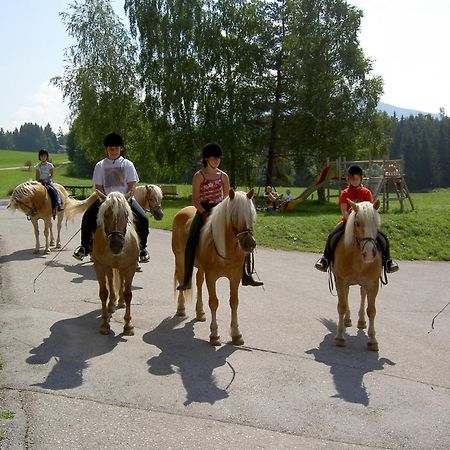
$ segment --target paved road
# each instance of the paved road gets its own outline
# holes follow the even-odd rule
[[[0,353],[5,365],[1,373],[0,408],[15,412],[14,419],[0,422],[7,435],[0,445],[11,449],[116,449],[133,448],[200,449],[257,448],[274,449],[363,448],[450,449],[450,306],[437,317],[430,333],[432,319],[449,301],[450,284],[449,263],[401,262],[401,269],[379,295],[377,327],[380,353],[367,352],[365,334],[348,328],[347,348],[337,348],[332,344],[336,326],[336,299],[329,294],[326,276],[311,268],[318,255],[259,249],[256,258],[257,270],[266,284],[265,289],[242,288],[239,316],[245,347],[224,345],[216,349],[208,345],[209,323],[194,322],[194,306],[189,304],[187,320],[174,319],[175,305],[172,288],[173,259],[170,249],[170,233],[152,230],[150,236],[151,261],[135,276],[132,311],[136,336],[121,337],[123,311],[115,312],[112,323],[113,335],[103,336],[98,333],[99,300],[92,264],[76,262],[71,256],[80,236],[76,236],[60,254],[32,255],[34,240],[31,226],[19,212],[13,214],[0,207],[1,296],[0,301]],[[225,282],[220,283],[219,331],[226,342],[229,319]],[[67,242],[79,228],[79,221],[64,230],[63,242]],[[357,288],[352,291],[352,313],[357,315]]]

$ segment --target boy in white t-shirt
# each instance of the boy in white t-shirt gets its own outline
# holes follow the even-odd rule
[[[111,133],[105,137],[104,142],[106,157],[97,163],[94,169],[93,180],[96,189],[101,191],[106,195],[112,192],[119,192],[126,194],[129,192],[134,193],[139,178],[133,163],[122,156],[123,150],[123,140],[121,136],[115,133]],[[73,254],[74,258],[81,260],[91,252],[93,234],[97,226],[97,215],[101,203],[98,199],[94,204],[89,207],[85,212],[82,219],[81,234],[81,246],[77,248]],[[150,258],[147,249],[147,240],[149,232],[149,223],[148,218],[143,208],[142,208],[133,197],[130,202],[130,205],[135,217],[136,230],[140,240],[140,247],[139,262],[148,262]]]

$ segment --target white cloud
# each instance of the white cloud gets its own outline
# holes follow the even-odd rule
[[[55,133],[61,128],[64,132],[68,132],[69,126],[68,120],[69,114],[69,110],[66,104],[63,102],[62,95],[59,89],[46,82],[40,85],[38,91],[32,95],[29,101],[12,114],[11,123],[12,128],[18,128],[23,124],[29,122],[36,123],[44,128],[49,123]]]

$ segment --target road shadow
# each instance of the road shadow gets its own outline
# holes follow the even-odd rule
[[[364,383],[364,376],[368,373],[384,369],[385,364],[392,366],[396,364],[387,358],[380,358],[378,352],[368,351],[367,346],[368,339],[364,330],[358,330],[357,335],[355,336],[346,335],[346,348],[336,347],[334,341],[337,329],[337,325],[334,321],[322,318],[320,321],[329,331],[320,344],[318,348],[310,349],[304,353],[313,355],[316,361],[329,366],[337,392],[332,398],[340,398],[351,403],[358,403],[368,407],[370,399],[370,393],[368,392]]]
[[[161,351],[159,355],[151,358],[147,361],[149,368],[149,373],[159,376],[164,376],[179,373],[186,392],[185,406],[195,402],[213,404],[218,401],[229,397],[228,390],[234,380],[235,372],[227,358],[236,351],[237,347],[226,344],[219,347],[213,347],[203,340],[194,337],[194,329],[195,319],[185,323],[182,328],[175,328],[184,320],[176,316],[164,319],[155,329],[146,333],[143,337],[145,343],[158,347]],[[226,364],[230,367],[230,379],[226,387],[219,387],[213,371]]]
[[[99,334],[100,314],[100,309],[75,318],[66,319],[56,322],[50,329],[50,335],[37,347],[30,350],[31,356],[26,359],[27,364],[38,365],[48,364],[52,358],[57,362],[51,369],[44,381],[33,385],[52,390],[70,389],[81,385],[83,381],[83,370],[88,367],[88,361],[93,358],[110,352],[121,342],[127,342],[121,335],[111,334],[107,336]]]
[[[51,253],[48,255],[41,252],[37,254],[33,253],[33,249],[21,249],[23,250],[18,250],[11,253],[7,255],[0,256],[0,264],[4,264],[9,262],[18,261],[27,261],[33,259],[41,259],[44,261],[52,257]]]

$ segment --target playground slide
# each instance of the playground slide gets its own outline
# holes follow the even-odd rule
[[[326,166],[322,171],[316,183],[313,184],[306,188],[300,195],[289,202],[286,207],[286,210],[290,210],[305,200],[315,191],[327,183],[334,174],[335,170],[335,165],[331,164]]]

